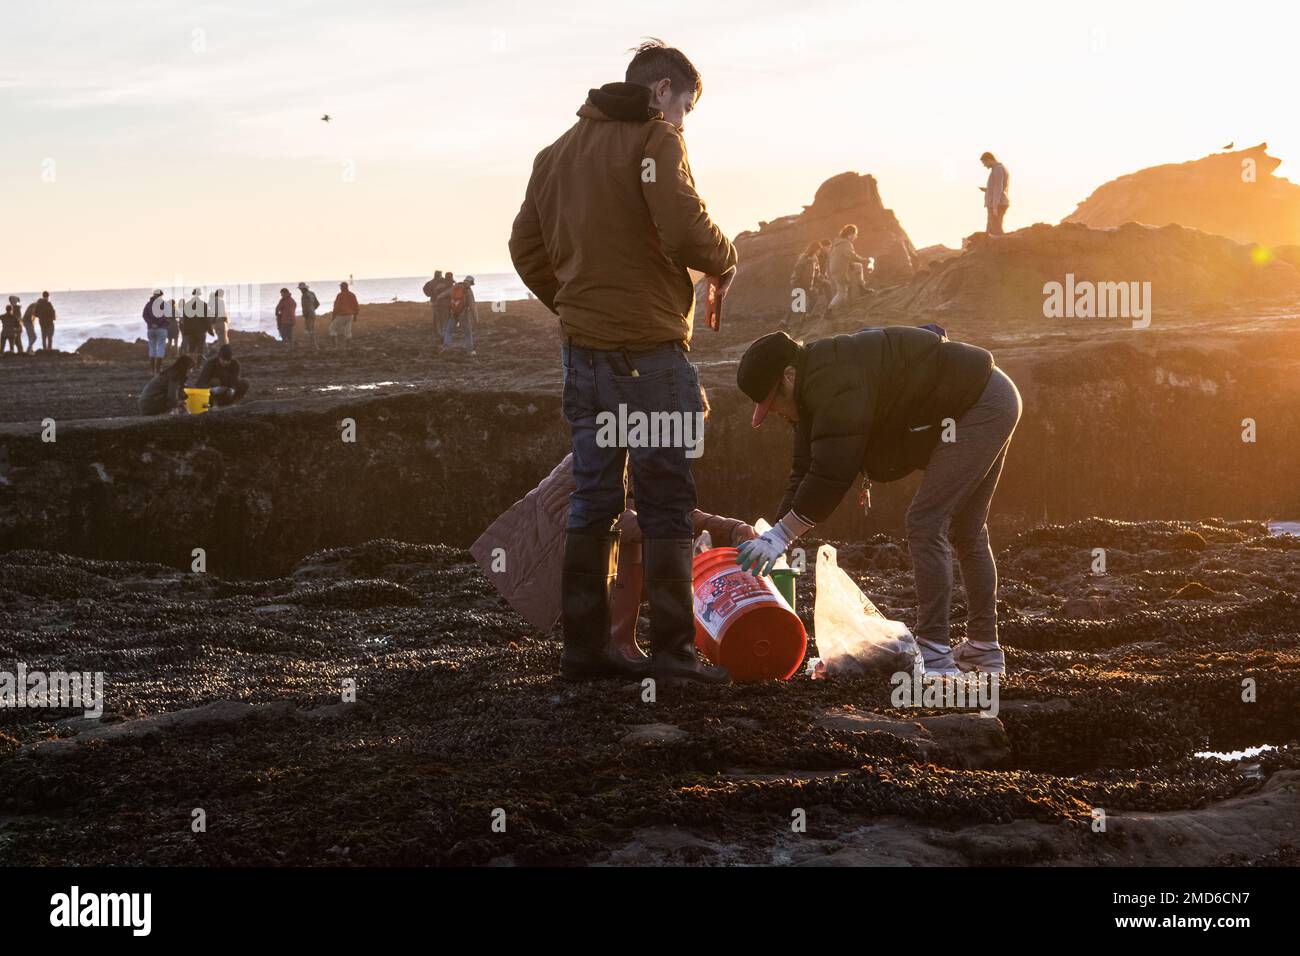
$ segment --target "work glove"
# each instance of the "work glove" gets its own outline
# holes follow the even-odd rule
[[[794,540],[811,528],[813,524],[806,522],[791,511],[779,521],[777,525],[757,538],[744,542],[738,546],[737,564],[756,577],[770,574],[772,568]]]

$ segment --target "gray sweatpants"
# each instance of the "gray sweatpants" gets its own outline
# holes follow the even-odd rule
[[[907,512],[906,527],[918,605],[916,637],[932,644],[948,645],[950,602],[953,583],[952,552],[955,548],[966,593],[968,609],[967,640],[997,642],[997,572],[985,525],[1009,444],[1022,410],[1022,401],[1014,382],[996,366],[980,398],[955,424],[955,442],[939,442],[931,456],[919,488]]]

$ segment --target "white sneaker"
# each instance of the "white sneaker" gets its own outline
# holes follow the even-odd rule
[[[920,650],[926,675],[949,676],[959,676],[961,672],[955,662],[951,648],[945,645],[935,645],[923,639],[918,639],[917,643]]]
[[[979,672],[1003,675],[1006,671],[1004,651],[999,646],[992,649],[979,649],[972,646],[969,641],[965,641],[954,650],[953,657],[957,667],[964,672]]]

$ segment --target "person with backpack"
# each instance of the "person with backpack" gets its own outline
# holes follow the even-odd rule
[[[320,304],[318,298],[305,282],[298,282],[298,288],[301,294],[300,298],[305,330],[314,352],[319,349],[315,333],[315,324]]]
[[[329,330],[332,347],[337,348],[340,336],[343,340],[345,348],[350,348],[354,323],[359,313],[359,303],[354,293],[350,290],[347,282],[340,282],[340,291],[334,301],[332,318]]]
[[[1010,442],[1022,412],[1022,401],[1014,382],[996,366],[988,350],[948,340],[938,327],[876,327],[801,344],[780,331],[756,339],[742,357],[737,370],[738,388],[757,404],[751,422],[757,428],[772,411],[795,427],[793,463],[775,528],[739,548],[738,564],[757,575],[766,573],[795,540],[829,517],[860,475],[865,475],[860,502],[869,511],[871,481],[894,481],[922,468],[925,472],[905,518],[918,607],[915,633],[927,673],[952,676],[967,671],[1006,672],[997,632],[997,571],[989,542],[987,519]],[[968,607],[965,642],[953,651],[949,634],[953,548],[960,566]]]
[[[462,327],[466,330],[469,355],[476,356],[474,328],[478,320],[473,286],[475,281],[473,276],[467,276],[461,282],[453,284],[444,294],[447,300],[448,319],[445,326],[443,341],[438,353],[452,347],[457,329]]]
[[[707,276],[722,301],[735,278],[736,249],[711,219],[695,187],[683,136],[683,124],[702,93],[701,73],[681,51],[651,39],[637,49],[621,81],[590,89],[573,126],[538,154],[508,243],[513,263],[525,286],[560,319],[564,373],[563,411],[571,430],[574,484],[563,551],[561,597],[564,644],[559,673],[567,680],[586,681],[609,677],[641,680],[647,671],[614,658],[609,649],[610,594],[620,541],[614,525],[626,506],[625,474],[630,466],[637,495],[651,627],[650,675],[660,686],[685,681],[719,684],[731,682],[728,670],[701,662],[695,651],[692,516],[697,501],[688,448],[605,442],[597,422],[622,410],[686,419],[703,414],[697,370],[688,358],[696,305],[690,269]]]
[[[278,331],[282,341],[287,347],[287,351],[292,353],[294,349],[293,339],[297,305],[289,289],[282,288],[274,313]]]

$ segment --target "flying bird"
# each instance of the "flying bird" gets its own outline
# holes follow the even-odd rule
[[[326,113],[321,116],[320,120],[327,123],[331,121],[330,114]]]
[[[1235,145],[1235,141],[1234,141],[1221,148],[1227,150],[1233,149]]]

